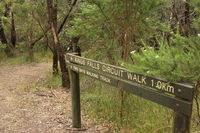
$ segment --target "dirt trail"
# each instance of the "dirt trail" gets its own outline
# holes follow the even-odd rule
[[[110,131],[105,127],[94,124],[94,122],[85,115],[82,116],[83,128],[80,132],[76,130],[71,128],[71,108],[70,93],[65,91],[62,89],[53,89],[41,88],[31,89],[31,86],[27,86],[32,82],[36,82],[43,79],[45,75],[51,68],[51,63],[40,63],[38,64],[33,64],[17,66],[5,65],[0,65],[0,133],[75,133],[79,132],[84,133],[110,133]]]

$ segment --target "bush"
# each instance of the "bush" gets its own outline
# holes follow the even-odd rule
[[[131,71],[136,72],[142,73],[148,75],[153,75],[159,77],[164,78],[170,81],[188,81],[193,82],[197,81],[200,77],[200,50],[199,52],[200,47],[199,43],[200,41],[200,37],[194,37],[186,38],[177,34],[176,34],[171,41],[171,45],[168,45],[168,43],[163,41],[159,43],[157,48],[153,47],[150,47],[146,45],[142,48],[140,52],[136,53],[135,51],[130,52],[134,61],[134,64],[126,64],[125,66],[131,70]]]

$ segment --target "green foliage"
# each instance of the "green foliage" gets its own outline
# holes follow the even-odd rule
[[[102,35],[101,25],[102,17],[101,19],[99,12],[98,14],[98,10],[94,4],[85,3],[81,3],[80,7],[79,7],[81,12],[77,12],[75,17],[74,18],[70,23],[72,25],[68,30],[67,32],[70,37],[82,36],[87,37],[86,39],[94,40],[95,37],[95,39]]]
[[[195,14],[193,14],[194,18],[193,19],[193,27],[195,31],[196,29],[197,33],[200,33],[200,1],[196,0],[191,0],[190,2],[194,9],[193,9]]]
[[[101,58],[106,59],[104,57],[109,54],[112,55],[116,55],[118,58],[118,54],[119,48],[117,47],[115,39],[111,36],[108,27],[108,21],[97,6],[98,3],[101,4],[102,8],[106,10],[109,8],[105,6],[109,4],[110,4],[111,0],[104,0],[100,2],[96,1],[88,1],[84,2],[79,5],[79,9],[75,14],[74,18],[70,21],[70,26],[66,32],[69,37],[76,37],[78,36],[82,38],[80,39],[79,44],[83,50],[86,50],[84,55],[88,56],[95,51],[95,55],[92,55],[92,58]],[[104,11],[106,14],[107,12]]]
[[[81,38],[79,45],[84,49],[90,46],[90,49],[86,51],[89,54],[94,52],[92,51],[97,51],[96,55],[104,59],[104,55],[110,55],[106,57],[110,60],[115,60],[112,62],[117,62],[121,56],[122,50],[120,41],[124,39],[123,35],[128,35],[130,39],[130,43],[132,44],[132,49],[135,49],[135,45],[140,44],[140,39],[148,39],[154,36],[155,31],[162,28],[166,30],[168,29],[162,25],[158,22],[160,18],[158,11],[167,6],[166,0],[153,0],[131,1],[101,0],[88,0],[79,4],[79,9],[75,13],[73,18],[70,22],[69,28],[66,30],[68,37],[75,37],[80,36]],[[98,51],[96,50],[98,47]],[[137,42],[137,44],[134,43]]]
[[[24,53],[17,54],[16,56],[12,57],[6,57],[5,53],[2,53],[1,51],[0,56],[1,57],[3,58],[0,59],[0,63],[6,64],[17,65],[25,64],[30,63],[48,62],[50,62],[52,59],[52,53],[49,51],[38,51],[40,52],[36,52],[34,58],[34,60],[33,61],[27,60],[27,54],[26,52]]]
[[[0,41],[0,51],[3,52],[7,47],[4,43],[3,45]]]
[[[195,81],[200,78],[200,50],[199,52],[200,47],[199,42],[200,44],[200,37],[195,37],[187,38],[183,37],[178,34],[176,34],[172,40],[172,46],[168,45],[167,42],[159,42],[159,44],[158,48],[155,48],[147,46],[141,49],[141,52],[137,53],[134,51],[131,52],[133,60],[134,60],[134,64],[127,64],[124,66],[126,66],[132,71],[142,73],[144,74],[158,76],[164,78],[171,81]]]
[[[3,60],[7,57],[5,53],[4,52],[5,49],[7,48],[6,45],[5,45],[0,42],[0,63],[4,61]]]

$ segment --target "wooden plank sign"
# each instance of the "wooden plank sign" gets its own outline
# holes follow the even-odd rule
[[[121,78],[125,80],[129,80],[135,83],[136,83],[153,88],[159,91],[171,94],[184,99],[191,100],[192,100],[193,96],[193,86],[179,83],[169,83],[165,80],[160,79],[158,78],[150,77],[135,73],[133,73],[126,69],[121,67],[111,65],[96,61],[88,59],[71,54],[67,54],[67,60],[68,60],[72,63],[78,64],[86,67],[92,69],[114,76]]]
[[[169,83],[165,80],[153,77],[151,77],[136,73],[133,73],[126,69],[121,67],[111,65],[78,56],[71,54],[66,55],[67,60],[68,68],[71,72],[71,79],[75,80],[74,76],[77,77],[79,73],[89,76],[95,79],[124,90],[135,95],[139,96],[151,101],[172,109],[176,112],[174,123],[174,133],[188,133],[192,110],[193,95],[194,91],[193,86],[188,84],[176,83]],[[78,112],[75,114],[73,114],[74,123],[79,123],[79,124],[74,124],[74,127],[80,127],[80,122],[80,118],[76,116],[80,114],[80,99],[79,102],[73,102],[74,112]],[[77,87],[77,82],[71,80],[72,90],[78,90],[79,92],[72,91],[72,97],[76,97],[76,99],[71,98],[77,101],[77,94],[79,98],[80,93],[79,84]],[[79,78],[76,79],[79,83]]]
[[[160,93],[151,89],[139,86],[130,82],[130,81],[123,80],[117,77],[111,76],[113,75],[103,74],[95,70],[88,69],[87,67],[75,64],[69,63],[68,64],[70,69],[79,73],[85,74],[86,75],[103,82],[116,87],[121,88],[129,92],[139,96],[157,103],[165,106],[182,113],[186,115],[190,115],[191,113],[191,109],[192,105],[190,102],[184,101],[175,98],[175,97],[168,95],[163,94],[165,93]]]

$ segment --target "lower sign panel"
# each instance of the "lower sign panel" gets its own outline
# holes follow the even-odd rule
[[[191,115],[192,109],[192,103],[188,102],[189,101],[182,100],[172,96],[147,88],[134,84],[129,81],[123,80],[117,77],[107,74],[96,71],[91,69],[91,70],[84,66],[79,65],[71,63],[68,63],[70,69],[79,73],[81,73],[91,77],[108,84],[122,89],[126,91],[154,102],[172,109],[177,112],[187,115]]]

